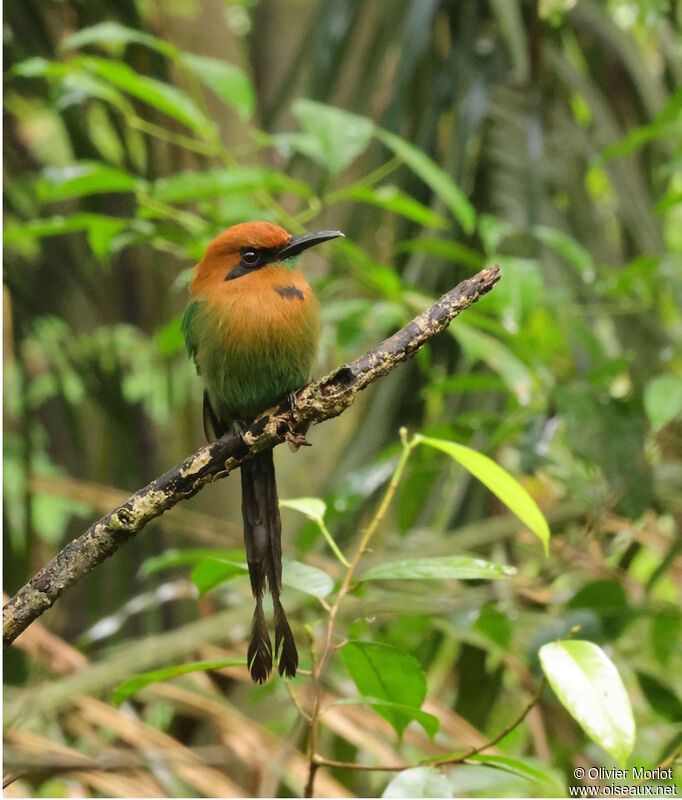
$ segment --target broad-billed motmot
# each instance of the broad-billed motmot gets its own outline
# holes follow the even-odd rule
[[[250,419],[306,384],[317,353],[319,334],[319,315],[316,297],[301,272],[282,263],[318,244],[343,235],[340,231],[324,231],[293,236],[280,227],[266,222],[250,222],[233,226],[210,243],[202,260],[195,268],[182,327],[188,350],[205,385],[203,411],[206,439],[220,437],[232,427]],[[275,626],[275,658],[279,657],[279,674],[294,677],[299,662],[295,642],[279,597],[282,590],[281,526],[272,451],[271,447],[241,465],[242,506],[245,546],[252,591],[256,601],[248,652],[248,664],[253,681],[263,683],[272,671],[273,652],[262,606],[266,577],[272,597]]]

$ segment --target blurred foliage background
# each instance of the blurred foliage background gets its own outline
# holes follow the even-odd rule
[[[324,328],[317,374],[365,351],[472,272],[497,260],[504,266],[501,284],[414,359],[379,382],[342,417],[311,431],[311,449],[276,452],[281,499],[316,496],[327,502],[326,523],[342,550],[349,550],[397,461],[400,426],[466,444],[493,457],[520,480],[548,516],[553,536],[550,554],[483,487],[436,450],[416,450],[367,564],[417,555],[470,554],[513,565],[519,574],[500,582],[410,582],[367,585],[349,598],[339,621],[345,636],[393,645],[416,656],[427,679],[427,710],[441,721],[434,741],[412,724],[401,740],[367,705],[333,705],[323,718],[321,746],[328,757],[371,764],[457,751],[490,738],[517,716],[538,682],[537,648],[580,625],[580,637],[599,643],[617,664],[633,705],[639,732],[631,763],[653,766],[668,758],[682,742],[681,637],[682,537],[682,7],[668,0],[543,0],[538,3],[501,0],[241,0],[7,1],[5,5],[4,246],[4,586],[10,595],[86,525],[201,445],[201,386],[185,354],[179,326],[191,268],[215,234],[238,221],[269,218],[290,229],[341,228],[349,238],[305,257],[305,269],[321,300]],[[68,754],[170,747],[179,757],[164,768],[140,764],[121,772],[31,770],[8,788],[7,794],[147,796],[300,794],[305,780],[305,726],[282,680],[253,689],[242,667],[195,674],[147,688],[117,710],[110,689],[137,672],[190,660],[242,657],[251,608],[246,580],[232,581],[198,598],[190,573],[206,548],[240,547],[239,485],[233,478],[169,512],[66,595],[4,655],[8,743]],[[536,767],[543,779],[484,766],[458,766],[446,776],[448,791],[460,796],[563,794],[576,766],[613,765],[548,693],[497,751]],[[341,573],[314,522],[284,510],[285,553],[338,578]],[[320,773],[319,795],[382,795],[391,775],[335,770]],[[314,597],[286,590],[298,639],[319,628],[324,613]],[[328,702],[353,693],[342,658],[335,658],[325,684]],[[305,697],[305,674],[292,687]]]

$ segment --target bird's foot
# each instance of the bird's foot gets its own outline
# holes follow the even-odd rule
[[[305,434],[296,432],[290,430],[285,433],[285,439],[292,447],[295,450],[302,446],[311,447],[312,443],[308,441]]]

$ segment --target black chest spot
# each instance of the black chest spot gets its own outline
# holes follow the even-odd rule
[[[302,301],[304,298],[302,291],[296,287],[292,285],[286,286],[275,286],[274,289],[282,298],[286,298],[292,300],[298,300]]]

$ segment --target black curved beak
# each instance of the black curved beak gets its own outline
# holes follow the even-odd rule
[[[316,231],[292,236],[284,246],[278,251],[278,259],[285,260],[297,256],[307,249],[314,246],[338,237],[346,237],[341,231]]]

